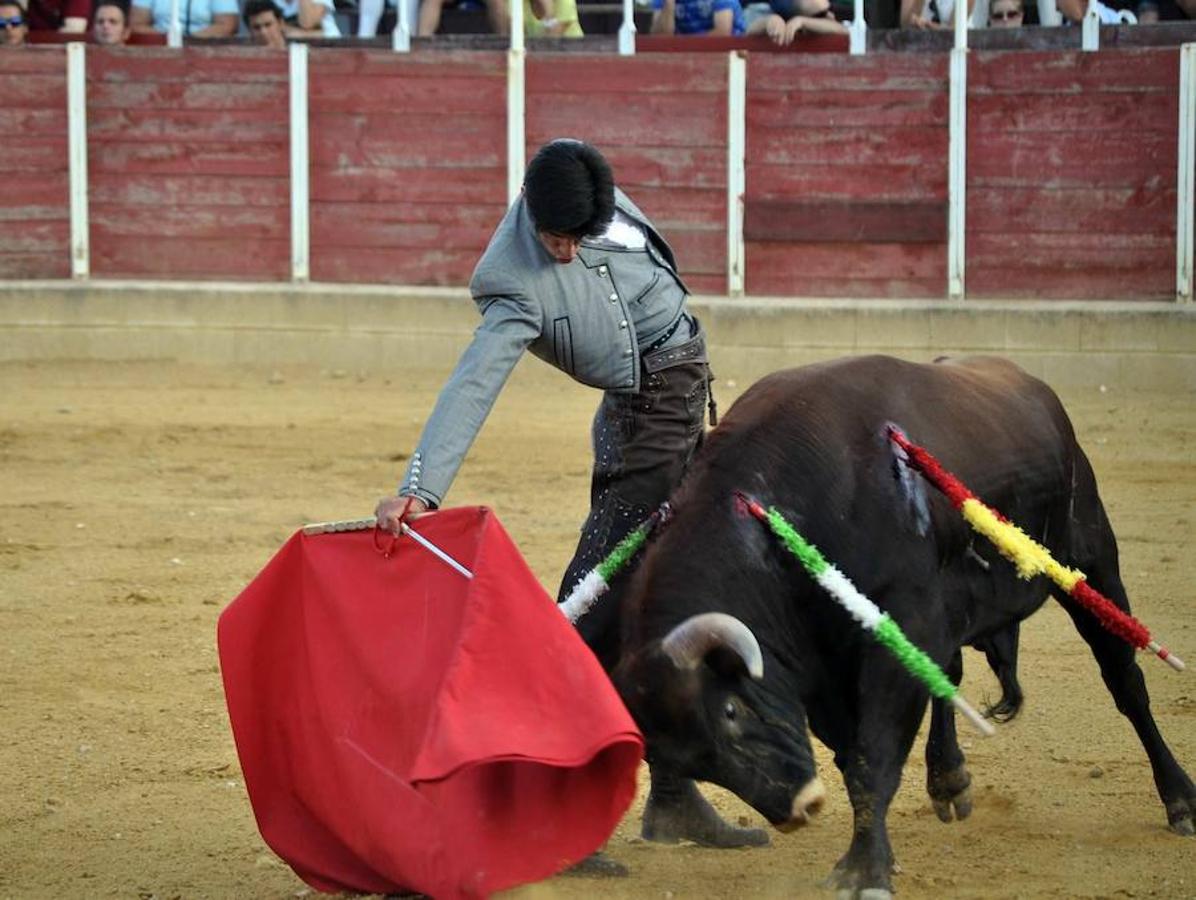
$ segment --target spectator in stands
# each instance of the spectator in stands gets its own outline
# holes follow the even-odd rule
[[[753,4],[746,8],[747,34],[765,33],[772,42],[780,46],[788,46],[794,41],[798,33],[803,32],[818,34],[848,34],[848,29],[836,19],[829,0],[771,0],[770,4]]]
[[[417,34],[421,36],[430,36],[435,34],[439,27],[441,15],[445,0],[421,0],[419,12]],[[504,35],[509,34],[510,28],[509,12],[506,0],[485,0],[488,18],[492,31],[497,34]]]
[[[1023,0],[990,0],[988,28],[1018,28],[1023,25],[1024,15]]]
[[[263,46],[279,49],[286,47],[285,25],[281,12],[272,0],[248,0],[244,9],[243,18],[253,43]]]
[[[740,0],[653,0],[654,11],[650,30],[652,34],[660,34],[738,36],[747,33],[747,24]]]
[[[583,32],[579,20],[576,0],[522,0],[524,7],[524,29],[526,37],[583,37]]]
[[[0,0],[0,25],[4,29],[3,46],[21,46],[25,44],[28,31],[24,9],[14,0]]]
[[[181,29],[185,36],[194,38],[219,37],[232,37],[238,29],[240,12],[237,0],[179,0],[178,8]],[[145,33],[168,33],[171,25],[172,0],[132,0],[131,23],[134,32]]]
[[[91,0],[25,0],[23,17],[28,30],[39,31],[59,31],[69,33],[83,33],[87,30],[91,9]]]
[[[927,30],[954,28],[954,15],[956,7],[956,0],[901,0],[900,25],[904,28],[915,28]],[[967,14],[970,15],[974,6],[974,0],[967,0]]]
[[[129,0],[97,0],[93,15],[92,37],[94,42],[101,45],[125,45],[131,34],[131,28],[129,22]]]
[[[286,27],[287,38],[336,38],[342,35],[336,22],[334,0],[280,0],[279,4]]]
[[[1139,0],[1136,10],[1138,24],[1150,24],[1168,21],[1183,21],[1196,18],[1196,0]]]
[[[1139,20],[1135,11],[1140,7],[1138,0],[1097,0],[1094,7],[1101,25],[1138,24]],[[1087,0],[1058,0],[1057,5],[1065,24],[1080,24],[1087,11],[1088,4]]]

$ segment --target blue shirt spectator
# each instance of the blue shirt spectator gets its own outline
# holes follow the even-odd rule
[[[701,35],[714,34],[744,35],[746,29],[744,13],[740,0],[653,0],[654,17],[652,33]],[[719,27],[716,18],[720,13],[729,13],[730,31]],[[667,27],[671,12],[672,28]],[[723,16],[724,21],[729,17]]]
[[[179,20],[184,35],[207,37],[222,37],[234,35],[239,27],[240,10],[237,0],[178,0]],[[136,31],[152,30],[165,33],[170,29],[172,0],[132,0],[133,14],[131,21]]]

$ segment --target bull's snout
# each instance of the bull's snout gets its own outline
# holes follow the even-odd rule
[[[806,825],[821,809],[825,801],[826,795],[825,789],[820,779],[814,778],[802,787],[793,800],[790,819],[776,825],[781,832],[790,832]]]

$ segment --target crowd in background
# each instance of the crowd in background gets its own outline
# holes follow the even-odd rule
[[[338,38],[344,33],[340,22],[356,20],[357,37],[376,35],[387,4],[405,3],[413,33],[422,37],[437,34],[445,5],[484,5],[490,30],[505,35],[510,29],[509,0],[177,0],[179,27],[186,40],[241,37],[263,46],[284,47],[289,39]],[[850,0],[635,0],[639,10],[651,10],[651,33],[665,35],[764,35],[778,45],[790,45],[800,33],[844,34],[853,12]],[[96,44],[155,42],[170,29],[176,0],[0,0],[0,24],[3,28],[3,47],[28,44],[40,32],[86,34]],[[1079,23],[1088,8],[1088,0],[1055,0],[1047,7],[1053,22],[1042,21],[1038,0],[965,0],[969,15],[992,28]],[[1096,0],[1095,11],[1105,25],[1181,21],[1196,17],[1196,0]],[[530,37],[580,37],[583,33],[577,0],[522,0],[526,35]],[[891,0],[900,27],[922,29],[952,28],[957,0]]]

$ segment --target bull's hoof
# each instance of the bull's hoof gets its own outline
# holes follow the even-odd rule
[[[694,787],[679,796],[671,796],[665,802],[650,794],[643,814],[642,835],[645,840],[673,845],[685,839],[701,846],[724,849],[761,846],[769,844],[769,836],[763,829],[735,827],[725,822]]]
[[[964,766],[960,766],[950,772],[943,774],[933,774],[929,776],[927,786],[934,810],[939,820],[945,823],[965,819],[971,814],[973,805],[970,787],[971,777]]]
[[[596,851],[562,872],[562,874],[581,877],[602,878],[625,877],[629,875],[629,871],[627,867],[600,851]]]
[[[1166,810],[1170,829],[1176,834],[1187,837],[1196,835],[1196,788],[1195,790],[1188,781],[1186,795],[1166,804]]]
[[[971,814],[973,806],[970,788],[966,788],[949,799],[941,800],[932,798],[933,807],[939,820],[945,823],[949,823],[956,819],[963,821]]]

